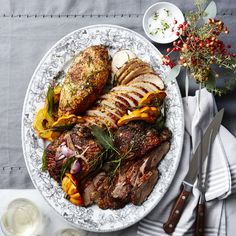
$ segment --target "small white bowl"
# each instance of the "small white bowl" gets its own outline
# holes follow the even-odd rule
[[[164,8],[170,11],[172,15],[171,15],[169,19],[171,21],[171,25],[174,21],[175,18],[178,22],[177,25],[184,23],[184,18],[183,14],[179,8],[173,4],[168,2],[158,2],[158,3],[151,5],[146,11],[143,18],[143,27],[144,31],[148,38],[157,43],[164,44],[170,43],[176,40],[178,37],[176,34],[176,32],[170,32],[170,30],[168,30],[168,35],[165,36],[165,33],[158,33],[154,35],[150,34],[149,25],[149,21],[150,19],[155,13],[156,12],[161,9]],[[169,28],[172,28],[172,24],[171,27]]]

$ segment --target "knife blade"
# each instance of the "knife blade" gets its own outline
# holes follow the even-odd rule
[[[205,169],[205,181],[203,181],[203,176],[202,178],[204,163],[202,156],[201,155],[199,159],[199,163],[198,168],[199,168],[198,179],[198,188],[200,192],[200,195],[197,207],[196,217],[196,221],[195,236],[202,236],[204,235],[205,215],[205,195],[208,183],[208,179],[209,175],[208,174],[210,170],[209,171],[210,164],[209,166],[210,160],[211,156],[212,157],[211,153],[213,140],[212,139],[212,131],[209,138],[209,143],[207,157],[207,161]],[[201,134],[202,136],[202,130],[200,130]]]
[[[209,125],[204,134],[195,152],[192,156],[192,159],[190,163],[189,170],[182,184],[183,187],[182,190],[178,196],[173,206],[168,219],[166,223],[163,224],[163,228],[166,233],[169,234],[173,233],[177,224],[186,205],[188,197],[191,194],[193,185],[197,177],[198,171],[198,159],[201,155],[203,161],[204,161],[206,157],[208,152],[208,148],[210,139],[209,138],[211,134],[211,138],[212,142],[215,138],[217,134],[223,117],[224,111],[224,109],[221,109],[216,115]]]

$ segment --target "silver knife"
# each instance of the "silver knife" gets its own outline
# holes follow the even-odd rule
[[[213,140],[212,141],[212,137],[213,129],[212,131],[209,138],[209,143],[207,157],[207,161],[205,169],[205,181],[203,181],[203,176],[202,178],[204,163],[204,161],[201,154],[200,156],[198,164],[198,170],[199,168],[198,177],[198,188],[200,192],[200,195],[197,207],[196,218],[195,236],[204,236],[205,215],[205,196],[206,190],[208,186],[209,170],[210,164],[210,158],[212,157],[211,153]],[[202,138],[202,131],[200,128],[201,136]]]
[[[224,111],[224,109],[221,109],[216,115],[213,120],[208,127],[205,133],[202,138],[202,139],[195,152],[190,163],[189,170],[182,184],[183,188],[178,197],[175,203],[172,208],[170,215],[166,223],[163,224],[163,228],[166,233],[169,234],[173,233],[177,224],[186,205],[188,197],[191,194],[193,185],[197,177],[198,173],[198,159],[201,155],[203,161],[204,161],[208,153],[208,151],[209,141],[213,142],[217,134],[223,117]],[[211,140],[209,139],[210,137],[211,135]]]

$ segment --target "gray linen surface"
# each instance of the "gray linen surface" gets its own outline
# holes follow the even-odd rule
[[[146,1],[142,0],[85,0],[81,1],[67,0],[46,0],[42,1],[32,0],[0,0],[1,5],[0,10],[0,74],[1,72],[0,86],[1,90],[0,95],[0,175],[1,180],[0,188],[31,188],[33,187],[25,166],[21,145],[21,117],[23,102],[27,87],[34,70],[43,56],[53,44],[66,34],[81,27],[93,24],[106,23],[121,25],[136,31],[143,35],[142,24],[142,19],[144,11],[151,5],[157,1],[151,0]],[[236,124],[234,121],[236,113],[236,89],[220,99],[216,97],[218,108],[225,107],[225,115],[223,124],[236,136]],[[236,36],[235,23],[236,5],[233,0],[221,0],[217,2],[218,8],[218,15],[229,27],[231,33],[227,39],[233,43]],[[193,8],[193,1],[170,0],[184,11]],[[191,81],[189,90],[193,91],[198,87]],[[156,45],[163,52],[167,46]],[[179,80],[179,82],[182,92],[184,82]]]

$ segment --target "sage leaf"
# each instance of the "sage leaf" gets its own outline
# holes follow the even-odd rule
[[[53,116],[53,112],[54,100],[54,91],[52,87],[50,86],[49,85],[47,94],[48,110],[48,114],[51,116]]]
[[[114,146],[113,140],[112,136],[108,133],[104,131],[105,130],[97,126],[92,126],[91,129],[93,135],[101,146],[106,150],[110,150],[109,149],[113,150],[115,149]]]
[[[167,72],[166,78],[165,80],[167,84],[176,79],[176,78],[179,74],[181,69],[181,66],[179,65],[177,65],[173,67],[169,72],[169,73]]]
[[[206,23],[207,22],[209,18],[215,18],[217,13],[217,7],[215,2],[213,1],[212,0],[206,8],[203,15],[203,19]]]
[[[42,169],[41,167],[42,171],[46,171],[48,169],[47,165],[46,154],[46,150],[44,150],[42,157]]]
[[[55,126],[49,129],[52,131],[56,131],[61,132],[63,131],[72,129],[74,127],[75,123],[71,124],[58,126]]]
[[[166,118],[166,113],[165,106],[163,106],[161,110],[161,112],[159,116],[157,117],[156,122],[157,127],[161,129],[165,126]]]

